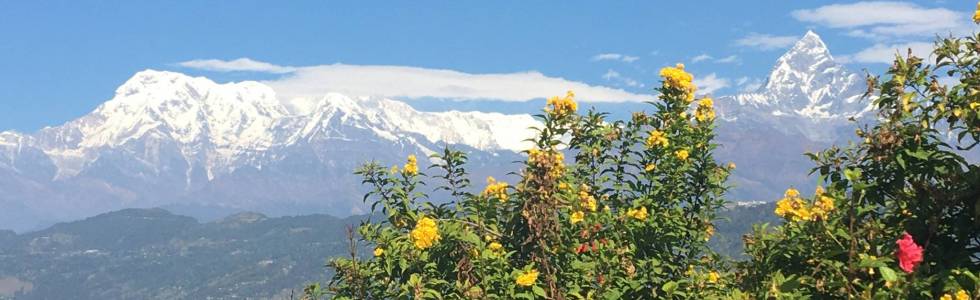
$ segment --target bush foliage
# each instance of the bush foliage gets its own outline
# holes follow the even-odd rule
[[[404,166],[387,168],[372,162],[356,171],[373,190],[365,197],[384,219],[359,226],[356,239],[374,247],[372,259],[359,258],[352,245],[352,256],[328,263],[337,273],[328,286],[311,285],[306,292],[308,298],[361,299],[638,299],[658,298],[711,299],[811,298],[914,299],[980,299],[980,201],[980,166],[963,159],[962,151],[974,151],[980,136],[980,44],[976,37],[943,39],[936,44],[934,66],[914,56],[898,57],[884,77],[869,77],[868,97],[877,109],[878,121],[857,130],[859,142],[810,154],[822,187],[805,195],[790,187],[773,212],[787,221],[781,226],[759,225],[744,238],[746,259],[738,262],[718,255],[708,248],[719,209],[725,205],[726,180],[735,165],[718,163],[713,157],[715,117],[712,98],[695,99],[696,87],[682,65],[664,68],[652,114],[638,112],[628,121],[610,121],[594,110],[579,115],[573,93],[549,99],[540,120],[544,122],[512,184],[489,178],[482,193],[472,195],[465,168],[466,154],[450,149],[430,157],[434,164],[423,172],[412,155]],[[425,182],[444,190],[450,201],[430,202],[424,190]],[[958,83],[949,87],[939,83],[940,76],[952,76]]]

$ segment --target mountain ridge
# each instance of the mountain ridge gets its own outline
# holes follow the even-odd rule
[[[377,97],[355,97],[331,92],[313,99],[278,99],[275,90],[255,81],[224,83],[167,71],[146,70],[137,73],[117,88],[114,97],[79,119],[28,134],[9,131],[0,132],[0,188],[7,193],[0,194],[0,228],[27,230],[48,223],[76,219],[126,207],[180,207],[192,215],[194,210],[259,211],[273,215],[324,212],[341,216],[366,213],[367,205],[356,200],[365,192],[352,172],[365,161],[400,162],[410,153],[425,157],[451,144],[470,154],[472,178],[501,177],[530,145],[524,141],[540,123],[528,114],[448,111],[422,112],[405,102]],[[862,81],[836,61],[817,34],[810,31],[776,61],[766,85],[753,93],[718,97],[720,158],[743,166],[734,175],[733,201],[772,200],[787,186],[809,187],[813,181],[804,174],[809,162],[801,153],[822,149],[851,131],[850,117],[865,114],[869,106],[860,99]]]

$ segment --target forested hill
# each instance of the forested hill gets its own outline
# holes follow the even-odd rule
[[[163,209],[126,209],[75,222],[58,224],[42,231],[15,235],[11,232],[0,232],[0,298],[35,299],[236,299],[289,298],[291,290],[300,293],[305,280],[325,280],[329,275],[323,265],[328,257],[347,252],[345,225],[359,222],[357,218],[340,219],[324,215],[271,218],[252,213],[234,215],[213,223],[199,223],[193,218],[175,215]]]
[[[242,213],[209,223],[200,223],[193,218],[174,214],[162,209],[125,209],[74,222],[57,224],[45,230],[17,235],[9,231],[0,231],[0,299],[289,299],[291,294],[299,295],[305,283],[315,280],[326,282],[331,272],[323,264],[329,258],[348,253],[345,228],[349,224],[357,224],[364,216],[341,219],[325,215],[270,218],[257,213]],[[742,248],[741,236],[750,230],[753,222],[776,220],[771,213],[771,204],[755,206],[737,206],[723,212],[711,245],[724,254],[738,257]]]

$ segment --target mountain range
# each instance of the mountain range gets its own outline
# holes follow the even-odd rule
[[[372,160],[401,164],[408,153],[424,157],[450,145],[468,152],[474,180],[489,175],[504,177],[528,146],[525,141],[539,123],[528,114],[447,111],[421,112],[405,102],[385,98],[352,96],[333,93],[308,101],[278,99],[275,90],[259,82],[216,83],[208,79],[173,72],[148,70],[137,73],[117,89],[113,98],[79,119],[32,133],[0,132],[0,228],[24,231],[67,220],[74,220],[117,209],[160,207],[195,216],[220,212],[257,211],[272,215],[322,213],[343,216],[368,212],[360,197],[364,191],[352,170],[363,162]],[[787,186],[812,186],[812,180],[806,176],[809,165],[801,153],[821,149],[852,132],[848,118],[869,116],[870,102],[860,99],[865,90],[864,81],[835,61],[824,43],[811,31],[779,58],[765,85],[750,93],[718,97],[720,160],[738,163],[733,179],[735,200],[772,200]]]

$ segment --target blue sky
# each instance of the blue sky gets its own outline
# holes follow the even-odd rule
[[[648,94],[660,67],[683,61],[698,78],[714,80],[700,85],[716,94],[732,94],[763,81],[775,59],[810,28],[822,36],[834,55],[846,62],[851,70],[881,71],[891,50],[904,47],[923,48],[938,33],[968,33],[976,29],[968,19],[976,5],[971,1],[863,2],[800,1],[430,1],[315,1],[301,2],[213,1],[162,2],[138,1],[0,1],[0,130],[32,131],[47,125],[56,125],[85,114],[112,97],[116,88],[137,71],[148,69],[168,70],[209,77],[217,81],[262,80],[300,96],[307,86],[326,80],[354,91],[370,89],[395,75],[460,80],[489,86],[474,93],[438,93],[424,86],[377,87],[405,97],[497,98],[518,102],[558,86],[582,87],[596,101],[620,101],[638,94]],[[536,82],[534,88],[505,92],[515,82]]]

